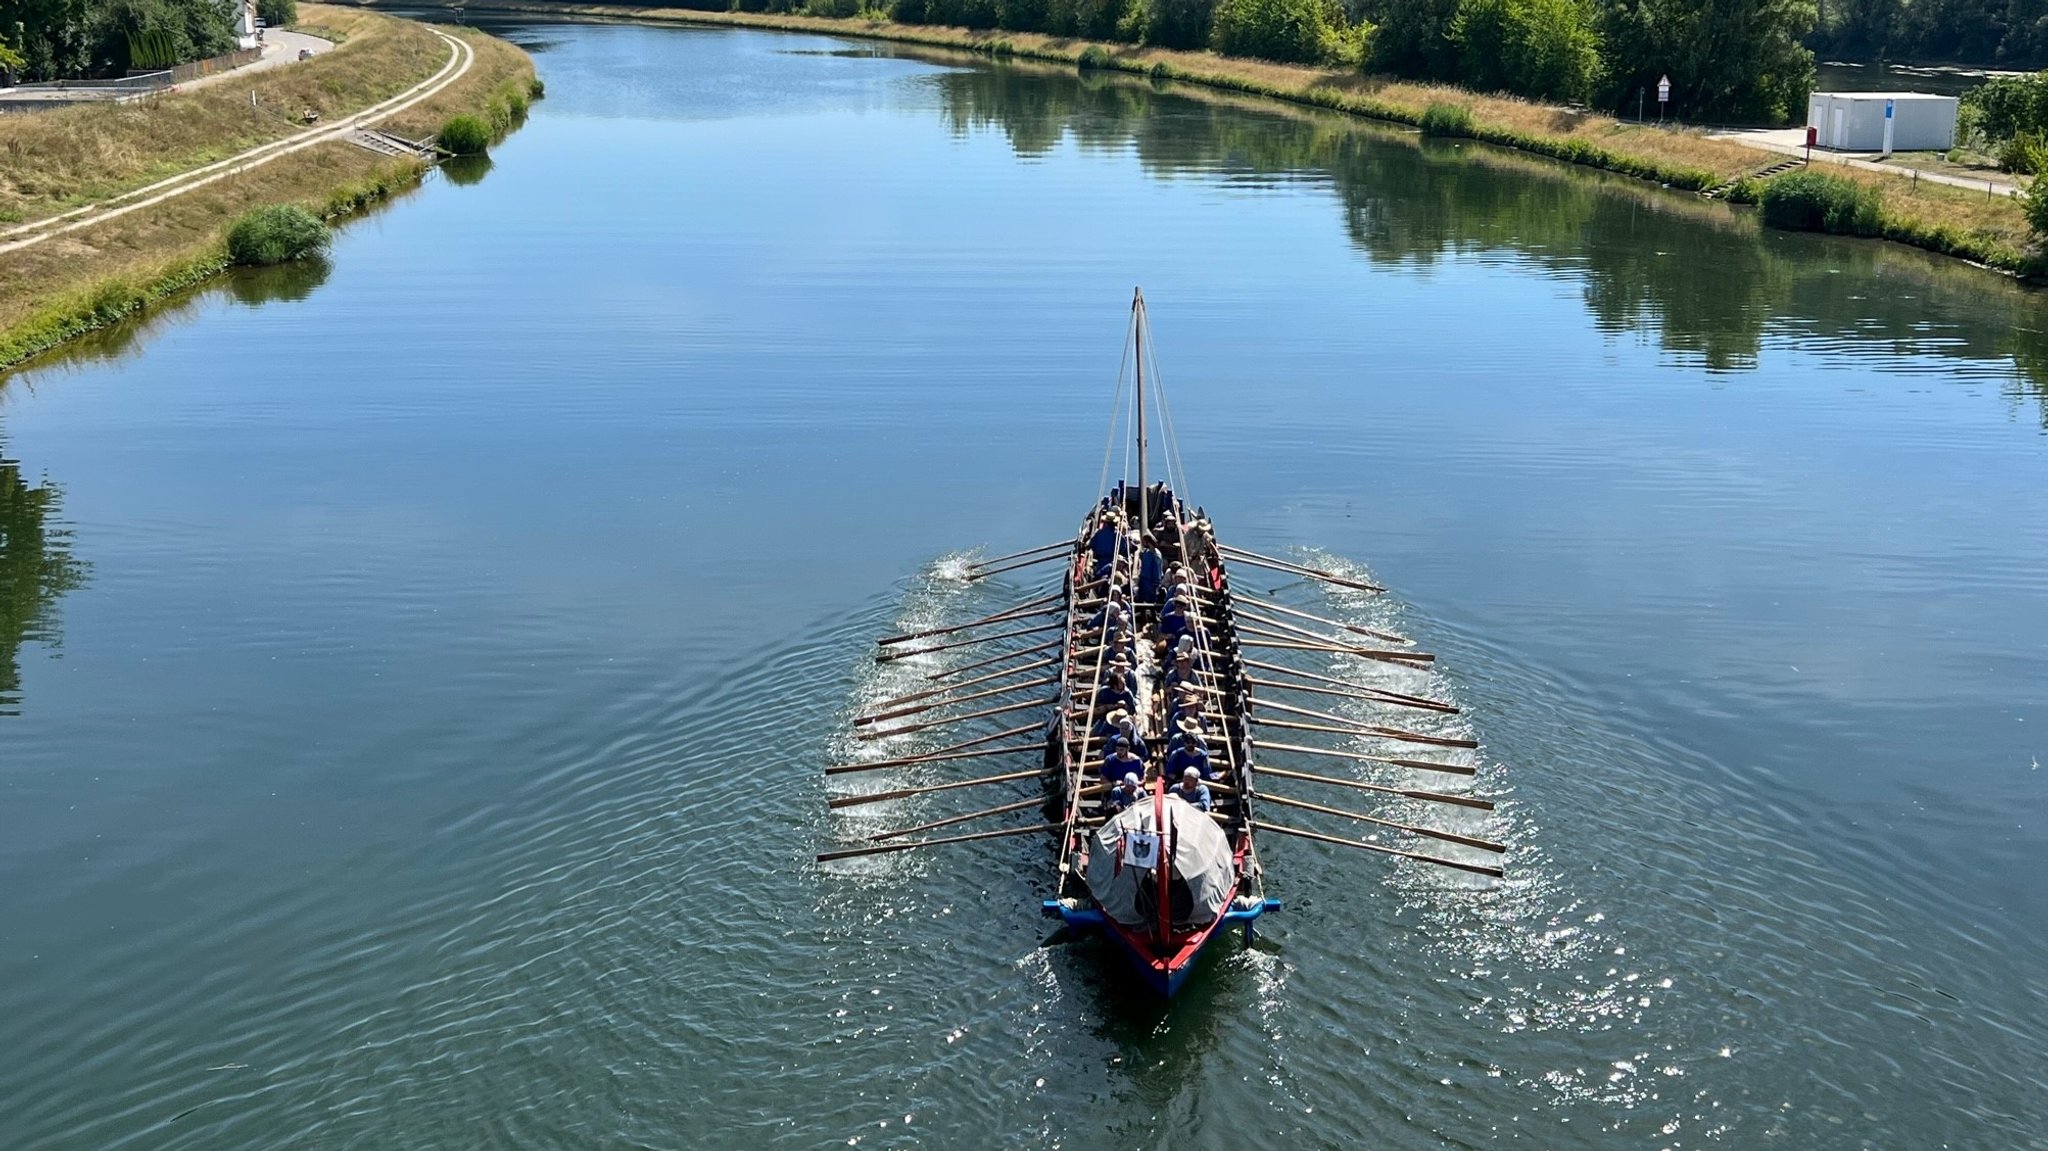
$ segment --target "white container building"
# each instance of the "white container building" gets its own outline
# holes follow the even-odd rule
[[[1900,92],[1817,92],[1810,95],[1807,125],[1817,129],[1817,145],[1831,150],[1857,152],[1879,152],[1885,149],[1885,116],[1888,105],[1893,118],[1891,148],[1896,151],[1945,151],[1954,146],[1959,101],[1956,97]]]

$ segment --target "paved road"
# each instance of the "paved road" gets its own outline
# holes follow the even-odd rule
[[[227,80],[297,62],[302,50],[317,56],[336,47],[334,42],[316,36],[279,29],[269,29],[264,32],[263,55],[261,59],[230,71],[218,73],[175,86],[173,90],[182,92],[195,90]]]
[[[1919,179],[1982,192],[2010,195],[2017,194],[2022,185],[2006,173],[1967,174],[1911,168],[1895,163],[1878,162],[1878,153],[1836,152],[1815,147],[1812,152],[1812,162],[1829,163],[1911,179],[1917,170]],[[1734,130],[1709,133],[1710,138],[1729,140],[1753,147],[1795,157],[1806,157],[1805,128]]]

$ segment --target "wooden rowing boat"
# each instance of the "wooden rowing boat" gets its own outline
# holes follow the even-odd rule
[[[830,766],[827,776],[1042,754],[1042,767],[835,797],[834,809],[1038,780],[1044,795],[869,835],[865,844],[818,853],[820,862],[1021,835],[1056,835],[1052,893],[1041,910],[1073,929],[1103,932],[1153,990],[1168,997],[1180,989],[1209,945],[1235,923],[1251,941],[1257,919],[1282,907],[1268,895],[1256,837],[1262,831],[1498,878],[1500,843],[1474,835],[1259,791],[1264,779],[1335,787],[1384,800],[1490,812],[1487,799],[1407,784],[1410,773],[1473,777],[1471,764],[1379,751],[1382,741],[1454,750],[1478,746],[1459,734],[1421,731],[1284,702],[1294,692],[1325,708],[1410,709],[1435,717],[1457,714],[1456,706],[1410,691],[1328,674],[1331,659],[1415,669],[1433,660],[1400,636],[1239,593],[1231,584],[1235,565],[1370,594],[1383,589],[1342,573],[1223,545],[1204,511],[1148,476],[1146,314],[1141,292],[1134,298],[1131,333],[1136,474],[1099,497],[1072,538],[976,564],[971,580],[1059,562],[1057,588],[979,619],[882,638],[878,662],[940,657],[973,647],[997,653],[927,675],[928,687],[882,702],[853,721],[858,739],[873,740],[962,725],[1028,722],[925,752]],[[1369,825],[1375,838],[1356,839],[1263,820],[1253,808],[1262,803]],[[932,836],[931,831],[1036,808],[1042,813],[1027,825]],[[1349,778],[1275,765],[1295,755],[1341,760],[1355,771]],[[1270,659],[1323,657],[1324,672],[1250,657],[1253,648],[1287,653]],[[1412,849],[1395,835],[1456,845],[1466,856]],[[1322,745],[1260,739],[1261,728],[1325,739]],[[1020,692],[1035,697],[1012,703],[991,702]]]
[[[1207,945],[1230,923],[1242,923],[1249,940],[1254,920],[1281,905],[1267,898],[1254,840],[1250,729],[1225,565],[1201,512],[1187,507],[1165,484],[1147,486],[1141,472],[1137,487],[1120,486],[1089,513],[1067,572],[1064,681],[1048,751],[1063,816],[1055,895],[1043,907],[1071,927],[1104,930],[1148,985],[1164,996],[1178,991]],[[1119,730],[1135,732],[1146,754],[1122,756],[1137,769],[1119,771],[1109,747]]]

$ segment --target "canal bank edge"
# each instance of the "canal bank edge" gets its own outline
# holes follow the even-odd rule
[[[1470,114],[1451,134],[1695,192],[1722,192],[1739,187],[1744,198],[1758,194],[1763,171],[1783,163],[1785,156],[1690,129],[1668,129],[1511,97],[1483,95],[1459,88],[1204,52],[1170,50],[1022,32],[905,24],[859,16],[844,18],[575,3],[558,0],[485,0],[467,5],[469,11],[643,22],[735,26],[897,42],[1121,72],[1260,96],[1420,128],[1434,105],[1455,105]],[[1884,199],[1882,226],[1875,236],[2034,281],[2046,274],[2021,202],[1890,174],[1830,169],[1829,173],[1878,188]],[[353,0],[375,8],[382,0]]]
[[[413,157],[393,159],[333,138],[126,215],[0,257],[0,370],[8,369],[81,336],[138,315],[165,300],[229,270],[225,232],[244,211],[267,204],[300,203],[330,222],[339,222],[420,183],[429,164]],[[377,125],[413,139],[433,135],[448,117],[465,114],[484,118],[497,138],[515,128],[540,89],[531,58],[517,46],[473,29],[449,28],[475,54],[470,68],[445,87]],[[416,28],[423,26],[388,14],[360,11],[340,15]],[[320,57],[340,64],[350,57],[339,50]]]

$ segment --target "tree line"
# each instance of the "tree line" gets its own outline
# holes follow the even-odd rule
[[[1657,112],[1656,83],[1667,74],[1673,82],[1668,115],[1694,121],[1776,123],[1803,116],[1814,73],[1813,54],[1802,44],[1816,20],[1812,0],[737,0],[746,9],[844,16],[869,13],[898,21],[1035,32],[1180,49],[1200,49],[1293,62],[1360,67],[1372,72],[1592,107],[1628,115]]]
[[[1954,63],[2010,69],[2037,69],[2048,65],[2048,0],[1820,0],[1812,45],[1829,57],[1859,60],[1925,63]]]
[[[237,46],[234,24],[239,0],[0,0],[0,68],[18,72],[23,80],[69,79],[120,75],[129,70],[158,69],[233,51]],[[259,15],[270,25],[284,25],[296,20],[295,0],[260,0]]]

